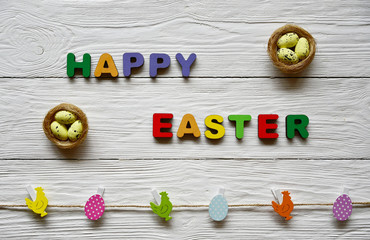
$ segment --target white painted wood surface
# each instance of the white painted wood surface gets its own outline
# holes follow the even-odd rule
[[[152,199],[150,188],[167,190],[174,204],[208,204],[220,185],[226,188],[225,196],[230,204],[245,203],[269,203],[273,199],[269,187],[278,187],[292,191],[292,200],[298,203],[333,202],[345,184],[351,188],[352,201],[370,201],[369,105],[370,5],[369,1],[270,1],[93,1],[21,1],[1,1],[0,22],[0,136],[0,168],[1,204],[24,204],[27,184],[43,186],[51,204],[83,204],[102,184],[106,189],[104,197],[107,204],[148,204]],[[147,209],[108,209],[101,220],[95,224],[88,220],[81,209],[50,208],[48,217],[41,219],[25,208],[0,209],[1,238],[30,239],[82,238],[123,239],[321,239],[327,238],[366,239],[370,237],[370,208],[356,207],[349,221],[341,225],[332,216],[330,207],[301,207],[294,209],[292,220],[287,223],[274,213],[271,207],[249,207],[231,210],[225,222],[217,225],[209,219],[207,209],[175,209],[170,223],[164,223]],[[317,40],[317,54],[309,69],[291,78],[282,74],[272,66],[266,52],[267,42],[271,32],[286,23],[295,23],[307,29]],[[83,109],[89,120],[90,130],[86,142],[75,151],[60,151],[47,140],[42,131],[41,123],[47,110],[62,102],[70,102]],[[124,78],[99,80],[77,77],[72,80],[66,77],[66,53],[73,52],[80,58],[86,51],[92,55],[92,73],[101,54],[107,52],[113,55],[119,72],[122,77],[122,53],[138,51],[145,56],[145,66],[129,79]],[[170,142],[158,142],[152,136],[152,115],[156,112],[170,112],[174,114],[173,129],[175,133],[183,114],[193,113],[203,134],[199,140],[180,140],[175,137]],[[288,141],[285,137],[285,115],[304,113],[310,118],[309,138],[304,141],[298,138]],[[264,113],[279,113],[279,139],[275,142],[261,142],[257,136],[257,116]],[[204,118],[212,113],[224,116],[225,136],[220,142],[210,142],[204,136]],[[154,52],[169,53],[172,59],[171,67],[155,81],[149,78],[149,55]],[[244,139],[239,142],[234,136],[234,125],[227,120],[228,114],[252,114],[252,121],[246,125]],[[194,52],[198,57],[189,79],[185,80],[174,57],[177,52],[187,54]]]
[[[20,78],[2,78],[3,93],[0,97],[2,103],[3,121],[0,126],[2,152],[4,158],[14,158],[51,159],[55,158],[92,159],[191,158],[367,158],[370,154],[370,137],[370,124],[367,118],[370,114],[368,93],[370,88],[367,78],[332,78],[328,79],[318,78],[288,79],[248,78],[237,79],[219,78],[192,78],[187,81],[180,78],[152,80],[144,79],[89,81],[79,79],[71,81],[67,79],[39,78],[28,80]],[[85,144],[74,151],[61,151],[48,140],[43,133],[41,123],[48,110],[62,102],[69,102],[77,105],[85,112],[89,120],[89,133]],[[174,113],[173,130],[175,134],[183,115],[190,112],[194,115],[202,132],[200,139],[180,139],[176,137],[168,141],[158,141],[152,137],[152,114],[163,112]],[[257,137],[257,114],[275,113],[280,115],[278,132],[280,136],[276,142],[262,141]],[[306,114],[310,119],[309,129],[310,139],[303,140],[297,137],[290,141],[285,136],[285,117],[289,114]],[[225,137],[219,141],[210,141],[203,136],[206,129],[204,122],[205,117],[212,114],[223,115],[226,132]],[[227,120],[229,114],[250,114],[252,118],[251,122],[245,126],[245,137],[241,142],[235,138],[235,125]],[[15,127],[24,131],[14,131]],[[20,138],[24,141],[13,141]]]
[[[176,52],[189,53],[194,52],[199,56],[191,75],[199,77],[229,76],[238,77],[263,76],[285,76],[273,67],[266,52],[268,39],[274,30],[286,23],[295,23],[305,28],[316,38],[318,46],[316,59],[302,76],[344,77],[351,76],[369,76],[370,70],[364,63],[369,60],[370,52],[368,44],[370,36],[370,1],[364,0],[338,3],[334,1],[305,1],[300,3],[290,0],[277,3],[270,1],[258,2],[235,0],[225,2],[221,1],[126,1],[122,3],[118,1],[59,1],[54,0],[45,2],[21,0],[6,2],[0,14],[2,25],[0,40],[3,57],[0,61],[0,76],[39,77],[66,77],[66,54],[71,51],[81,57],[86,51],[92,55],[92,65],[96,66],[99,55],[108,51],[116,61],[120,75],[122,76],[122,53],[136,51],[145,55],[146,64],[137,76],[148,78],[149,53],[160,52],[168,53],[174,61]],[[172,62],[172,66],[164,77],[177,77],[181,75],[178,63]]]

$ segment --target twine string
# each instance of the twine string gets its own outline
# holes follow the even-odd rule
[[[257,203],[253,203],[251,204],[230,204],[227,206],[231,208],[250,207],[264,207],[271,206],[271,204]],[[106,208],[150,208],[150,206],[148,205],[105,205]],[[294,206],[331,206],[334,204],[332,203],[295,203]],[[210,206],[208,205],[201,204],[197,205],[173,205],[173,208],[207,208]],[[52,205],[48,205],[48,207],[53,208],[83,208],[86,206],[82,205],[55,205],[50,204]],[[25,204],[0,204],[0,208],[25,208],[28,206]],[[370,207],[370,202],[352,202],[353,205],[362,205],[365,207]]]

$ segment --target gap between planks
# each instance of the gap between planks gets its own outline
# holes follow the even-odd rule
[[[91,79],[104,80],[127,79],[145,79],[149,78],[154,80],[157,79],[187,79],[194,78],[207,79],[214,78],[221,79],[219,78],[241,79],[245,78],[247,79],[251,79],[255,78],[260,79],[264,78],[279,79],[308,79],[306,78],[315,79],[328,79],[332,78],[341,79],[354,79],[352,78],[369,79],[370,76],[342,76],[344,77],[336,76],[297,76],[291,75],[293,76],[196,76],[184,77],[180,76],[176,77],[171,77],[161,76],[153,78],[149,76],[134,76],[128,77],[120,76],[113,78],[114,77],[98,78],[93,76],[86,78],[80,76],[71,78],[67,77],[55,76],[56,77],[50,76],[46,76],[24,77],[4,76],[0,76],[0,79],[38,79],[68,79],[72,80],[83,79]]]
[[[128,160],[135,161],[144,160],[142,161],[153,160],[169,161],[182,160],[194,160],[198,161],[203,160],[211,160],[228,161],[232,160],[237,161],[257,161],[255,160],[261,161],[265,160],[266,161],[270,161],[275,160],[280,161],[285,160],[289,161],[302,160],[317,160],[324,161],[322,160],[331,161],[342,161],[349,160],[347,161],[360,160],[366,160],[364,161],[370,160],[370,158],[226,158],[228,157],[220,158],[170,158],[166,157],[168,158],[99,158],[81,159],[65,158],[69,160],[89,161],[93,160],[97,160],[118,161],[116,160],[124,161]],[[0,161],[17,160],[43,161],[50,160],[61,160],[61,158],[5,158],[0,158]]]

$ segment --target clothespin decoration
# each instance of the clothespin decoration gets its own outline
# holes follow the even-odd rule
[[[45,195],[42,188],[40,187],[33,189],[29,184],[26,188],[32,200],[25,198],[26,203],[29,209],[31,209],[34,213],[39,214],[43,217],[47,215],[47,213],[45,210],[48,204],[48,200]],[[36,190],[36,194],[35,192],[34,190]]]
[[[85,205],[85,215],[91,220],[97,220],[103,216],[105,209],[105,205],[103,197],[104,191],[105,189],[102,187],[98,187],[97,194],[94,195],[89,198]]]
[[[152,189],[152,194],[155,200],[158,205],[154,204],[156,203],[150,202],[150,204],[151,208],[155,214],[156,214],[160,217],[165,219],[165,221],[172,219],[172,218],[173,217],[169,216],[172,210],[172,204],[169,199],[168,194],[165,192],[161,192],[159,195],[155,189]]]
[[[273,206],[275,212],[277,212],[280,216],[285,217],[285,220],[289,220],[292,219],[292,215],[291,217],[290,214],[292,211],[294,207],[294,205],[292,201],[291,200],[290,194],[288,191],[284,191],[280,193],[280,190],[278,189],[271,189],[271,191],[274,197],[277,202],[272,201],[272,208]]]
[[[341,195],[337,198],[333,204],[333,214],[336,219],[340,221],[344,221],[348,219],[352,213],[352,202],[349,196],[349,189],[345,187],[343,187],[342,195]]]
[[[211,218],[215,221],[221,221],[225,219],[228,213],[228,204],[224,196],[225,189],[222,187],[220,188],[219,189],[218,194],[214,196],[210,203],[209,208],[209,214]]]

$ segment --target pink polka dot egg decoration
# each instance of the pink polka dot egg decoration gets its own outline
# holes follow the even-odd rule
[[[352,202],[350,198],[347,194],[343,194],[337,198],[333,205],[333,213],[335,218],[340,221],[344,221],[347,220],[352,213]]]
[[[105,206],[103,198],[98,194],[94,194],[96,195],[91,196],[86,203],[85,208],[85,215],[91,220],[97,220],[102,217],[103,214],[105,210]]]

